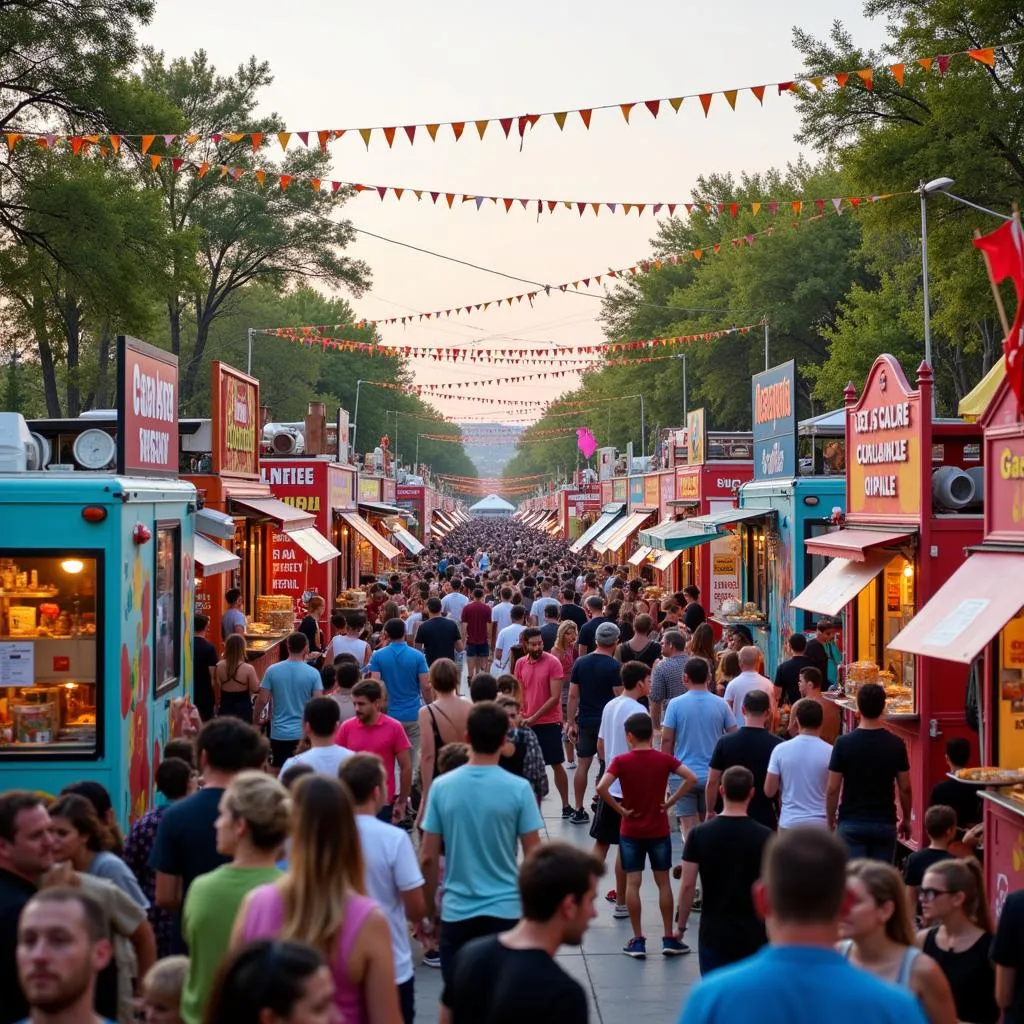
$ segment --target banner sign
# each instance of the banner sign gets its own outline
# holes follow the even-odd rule
[[[214,439],[212,457],[212,471],[215,476],[251,479],[260,479],[259,451],[260,435],[259,381],[219,361],[211,363],[211,390]]]
[[[172,353],[124,335],[117,337],[117,355],[118,365],[117,398],[118,419],[116,464],[118,474],[143,476],[177,477],[179,468],[179,439],[178,416],[179,397],[178,360]]]
[[[796,384],[795,361],[791,361],[752,376],[753,439],[754,449],[754,479],[794,478],[797,474],[797,455]]]

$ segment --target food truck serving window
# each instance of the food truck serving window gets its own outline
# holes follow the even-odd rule
[[[177,684],[181,649],[181,614],[182,604],[181,581],[181,532],[179,522],[156,524],[155,560],[154,621],[156,626],[155,645],[154,695],[159,695]]]
[[[96,551],[41,554],[37,551],[5,549],[0,550],[0,757],[98,757],[101,753],[102,699],[96,682],[102,678],[102,630],[101,555]]]

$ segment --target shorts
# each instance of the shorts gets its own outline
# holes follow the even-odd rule
[[[564,753],[562,745],[562,728],[560,723],[548,723],[546,724],[536,724],[530,727],[536,736],[542,752],[544,764],[549,766],[560,765],[564,762]]]
[[[497,934],[511,929],[518,923],[518,919],[504,919],[487,916],[479,916],[453,922],[442,922],[441,927],[439,948],[442,978],[445,987],[442,991],[441,1002],[446,1005],[447,988],[451,983],[454,976],[457,955],[461,948],[474,939]]]
[[[595,841],[606,846],[620,845],[620,836],[621,816],[608,804],[602,799],[598,804],[590,827],[589,834]]]
[[[599,729],[599,725],[584,725],[580,724],[578,728],[578,734],[576,746],[577,756],[583,758],[593,758],[597,753],[597,744]]]
[[[679,800],[674,806],[676,816],[680,818],[699,816],[702,820],[706,815],[706,798],[705,794],[706,780],[699,780],[695,787]],[[679,777],[672,775],[669,781],[669,790],[673,795],[682,784],[684,780]]]
[[[271,738],[270,743],[271,747],[272,763],[276,768],[280,769],[289,758],[293,756],[300,740],[296,739],[288,740],[280,740]]]
[[[466,655],[471,658],[486,658],[490,657],[490,644],[486,643],[466,643]]]
[[[621,836],[619,840],[619,852],[623,871],[627,873],[638,873],[644,870],[645,862],[649,859],[652,872],[668,872],[672,864],[672,844],[670,836],[654,838],[633,838]]]

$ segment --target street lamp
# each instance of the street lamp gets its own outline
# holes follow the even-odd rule
[[[920,181],[918,192],[920,196],[921,212],[922,274],[923,283],[925,362],[933,369],[931,345],[930,308],[927,233],[927,197],[937,192],[946,192],[949,187],[954,184],[954,179],[947,177],[939,177],[928,182]]]
[[[356,452],[356,437],[358,428],[360,388],[363,383],[373,383],[370,381],[359,379],[356,383],[356,387],[355,404],[353,417],[351,439],[351,445],[353,456]]]

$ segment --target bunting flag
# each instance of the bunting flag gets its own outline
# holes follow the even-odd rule
[[[1004,60],[1023,43],[1013,42],[905,60],[901,62],[742,87],[701,91],[673,96],[535,113],[524,113],[495,117],[399,125],[278,132],[273,137],[283,151],[295,140],[304,147],[315,146],[326,152],[329,143],[347,137],[359,137],[367,149],[375,139],[392,149],[396,139],[406,138],[410,146],[426,138],[435,143],[440,136],[458,142],[466,135],[483,140],[493,124],[506,140],[517,138],[521,148],[526,137],[540,122],[553,122],[561,134],[568,125],[582,124],[584,130],[590,129],[595,112],[616,111],[629,126],[634,109],[643,108],[653,120],[670,110],[675,114],[697,102],[707,119],[713,106],[717,112],[724,105],[713,101],[720,96],[731,111],[736,110],[739,97],[749,93],[761,108],[766,95],[793,96],[812,89],[819,92],[829,88],[873,91],[884,73],[895,88],[904,88],[908,73],[946,76],[953,61],[973,62],[994,70],[1000,57]],[[11,150],[24,140],[51,147],[86,148],[100,146],[118,152],[126,141],[147,156],[154,145],[165,151],[153,154],[158,163],[165,157],[178,158],[184,147],[200,143],[225,144],[254,153],[273,143],[263,132],[173,133],[68,135],[33,131],[7,131],[5,138]]]

